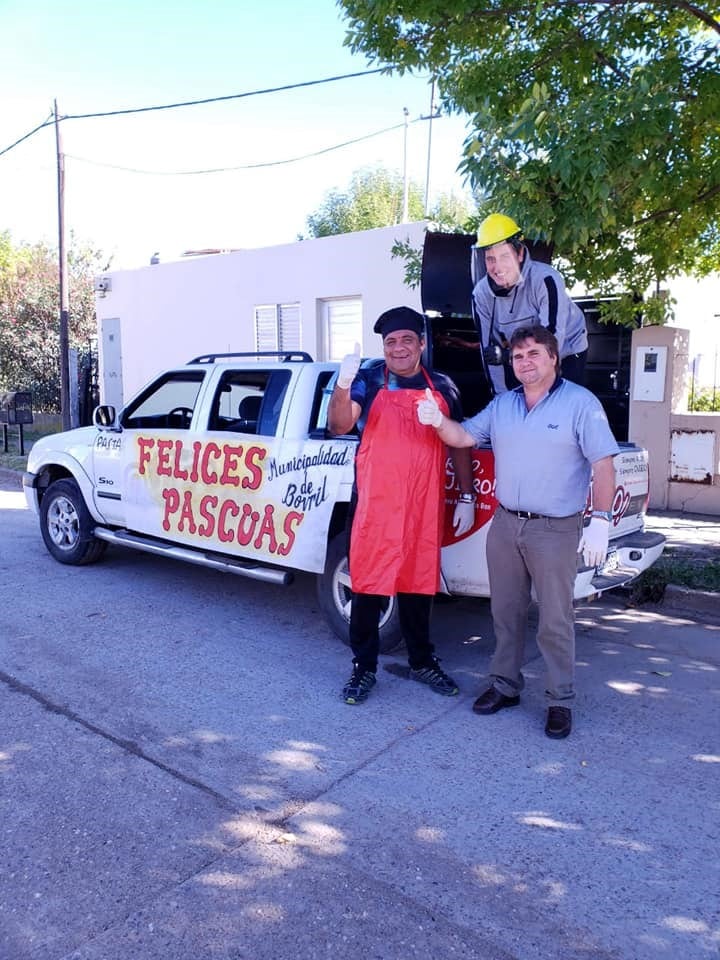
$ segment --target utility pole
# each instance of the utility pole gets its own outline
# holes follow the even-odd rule
[[[71,428],[69,365],[69,298],[67,278],[67,254],[65,240],[64,205],[65,170],[57,103],[55,99],[54,110],[56,141],[57,172],[58,220],[59,280],[59,304],[60,308],[59,325],[60,364],[61,390],[60,397],[63,431]]]
[[[425,191],[424,212],[426,220],[429,216],[430,177],[431,159],[432,131],[432,125],[435,114],[435,79],[433,78],[431,85],[431,92],[430,109],[428,127],[428,144],[427,161]]]
[[[408,121],[409,111],[407,107],[403,107],[404,119],[404,144],[403,167],[403,201],[402,224],[407,223],[409,214],[408,208],[409,194],[408,169]]]

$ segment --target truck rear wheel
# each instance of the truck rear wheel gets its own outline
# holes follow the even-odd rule
[[[40,526],[43,539],[48,550],[55,559],[62,563],[73,565],[82,565],[94,562],[104,553],[107,544],[93,536],[94,522],[87,508],[77,483],[71,479],[61,479],[51,484],[43,496],[40,505]]]
[[[349,628],[351,595],[345,533],[335,535],[328,545],[325,571],[316,578],[318,604],[331,627],[344,644],[349,645]],[[380,620],[380,652],[388,653],[398,648],[402,642],[395,598],[388,598]]]

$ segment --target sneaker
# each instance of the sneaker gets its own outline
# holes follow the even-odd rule
[[[376,673],[364,669],[355,663],[351,676],[343,688],[342,695],[345,703],[350,704],[358,704],[365,701],[376,682]]]
[[[410,677],[414,680],[426,684],[433,690],[444,696],[455,696],[460,692],[456,682],[440,669],[439,662],[434,658],[432,663],[428,666],[417,669],[410,668]]]

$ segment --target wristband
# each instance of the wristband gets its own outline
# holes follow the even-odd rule
[[[612,518],[612,513],[608,511],[593,510],[591,516],[603,519],[607,521],[607,522],[611,522]]]
[[[465,503],[475,503],[477,497],[471,492],[461,492],[458,496],[458,502]]]

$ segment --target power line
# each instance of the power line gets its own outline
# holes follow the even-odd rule
[[[163,176],[188,176],[221,173],[274,167],[298,162],[325,154],[402,128],[406,124],[400,123],[359,137],[300,156],[274,161],[270,161],[226,167],[195,170],[169,171],[146,170],[96,161],[70,154],[65,155],[70,159],[91,165],[127,172],[146,175]],[[420,117],[410,123],[416,123],[428,118]]]
[[[242,93],[174,103],[85,114],[69,114],[58,117],[58,121],[108,117],[172,109],[190,106],[207,104],[245,98],[324,84],[342,80],[371,75],[384,72],[384,68],[377,68],[371,70],[335,76],[311,81],[307,81],[270,88],[266,88]],[[13,143],[0,151],[0,157],[32,136],[40,130],[54,122],[54,115],[52,112],[46,120]]]
[[[261,89],[243,93],[168,104],[86,114],[66,115],[61,119],[87,119],[163,110],[181,107],[207,104],[268,94],[333,82],[340,80],[370,75],[383,72],[384,68],[377,68],[372,70],[334,76],[332,77],[269,88]]]
[[[7,147],[0,151],[0,157],[45,127],[51,125],[54,114],[51,112],[45,121]]]

